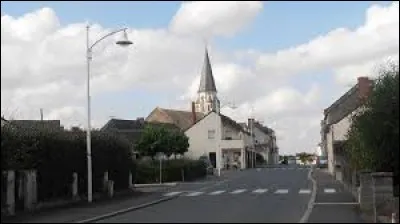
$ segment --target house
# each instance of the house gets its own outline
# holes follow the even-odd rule
[[[207,48],[206,47],[204,57],[203,66],[201,71],[199,87],[197,93],[197,99],[191,103],[191,109],[188,111],[180,111],[156,107],[145,120],[148,122],[168,123],[173,124],[184,130],[189,139],[190,149],[185,156],[196,159],[202,156],[207,156],[215,168],[229,168],[234,166],[241,168],[248,167],[252,148],[251,141],[248,131],[244,130],[242,126],[227,116],[220,114],[220,102],[217,95],[217,90]]]
[[[373,81],[365,77],[359,77],[356,85],[343,95],[324,111],[324,118],[321,124],[321,149],[323,156],[325,152],[328,157],[328,168],[330,173],[335,176],[337,180],[342,180],[344,168],[347,161],[343,152],[344,148],[344,144],[347,138],[347,134],[351,125],[351,117],[356,113],[363,110],[363,104],[373,88]]]
[[[186,111],[177,110],[161,108],[160,107],[156,107],[148,116],[145,120],[146,122],[151,123],[164,123],[173,125],[180,128],[181,130],[185,130],[204,117],[204,114],[199,112],[193,113],[193,111],[192,110]]]
[[[250,155],[249,155],[252,150],[250,133],[244,130],[242,126],[230,118],[218,112],[212,111],[205,116],[185,131],[185,133],[189,138],[189,150],[185,156],[190,158],[197,159],[203,156],[207,156],[210,160],[214,168],[228,169],[233,168],[240,168],[242,169],[248,167]]]
[[[136,120],[132,120],[118,119],[113,118],[108,121],[100,130],[101,131],[109,132],[113,132],[121,135],[126,137],[130,143],[131,141],[132,145],[134,145],[140,137],[141,134],[146,126],[163,127],[173,130],[179,130],[179,128],[173,124],[165,123],[146,122],[144,118],[137,118]]]
[[[3,117],[1,117],[1,127],[2,127],[8,123],[8,121]]]
[[[65,129],[64,128],[61,124],[60,120],[10,120],[6,122],[11,126],[15,128],[22,129],[43,129],[53,131],[62,131]]]
[[[278,148],[276,145],[276,138],[275,133],[272,129],[265,126],[260,123],[253,118],[249,118],[247,123],[241,123],[242,127],[249,132],[253,132],[253,142],[255,149],[258,154],[262,155],[267,164],[271,165],[279,163],[279,155]],[[254,127],[251,131],[250,127]]]

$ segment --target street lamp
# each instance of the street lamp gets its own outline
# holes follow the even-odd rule
[[[88,175],[87,179],[88,183],[87,182],[88,192],[88,203],[92,202],[92,169],[91,146],[91,115],[90,92],[90,63],[92,59],[92,51],[93,47],[103,40],[118,33],[123,32],[123,38],[115,43],[121,46],[128,46],[134,43],[132,41],[128,40],[126,32],[127,28],[123,28],[118,30],[113,31],[107,34],[100,38],[92,44],[90,44],[89,36],[90,26],[86,26],[87,41],[86,50],[87,72],[87,133],[87,169]]]

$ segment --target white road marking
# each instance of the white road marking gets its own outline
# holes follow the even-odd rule
[[[208,194],[210,195],[217,195],[221,194],[225,192],[224,190],[219,190],[221,191],[215,191]]]
[[[255,190],[251,193],[256,193],[260,194],[264,193],[268,191],[268,189],[257,189]]]
[[[324,193],[332,194],[330,193],[336,193],[336,190],[332,188],[326,188],[324,189]]]
[[[288,193],[288,189],[277,189],[279,190],[275,191],[275,194],[287,194]]]
[[[230,193],[233,194],[238,194],[242,193],[246,191],[246,189],[238,189]]]
[[[299,194],[310,194],[311,192],[311,190],[307,189],[300,189]]]
[[[357,205],[360,203],[356,202],[331,202],[333,203],[329,202],[316,202],[318,203],[314,203],[314,205]]]
[[[191,197],[198,196],[204,193],[205,192],[192,192],[190,193],[189,193],[185,196]]]
[[[171,196],[174,196],[183,193],[181,192],[170,192],[163,195],[169,197]]]

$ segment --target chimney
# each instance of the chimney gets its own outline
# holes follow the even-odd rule
[[[372,90],[373,85],[373,81],[371,80],[367,77],[358,77],[358,95],[361,100],[364,100],[368,97]]]
[[[191,105],[192,119],[192,123],[195,124],[197,120],[195,106],[195,102],[192,102]]]
[[[248,118],[248,128],[251,132],[253,127],[252,125],[254,124],[254,118]]]
[[[139,117],[136,119],[140,124],[144,124],[145,120],[144,117]]]

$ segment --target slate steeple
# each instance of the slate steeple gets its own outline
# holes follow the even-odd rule
[[[198,91],[198,93],[205,92],[217,92],[217,91],[214,79],[211,65],[210,61],[207,47],[206,46],[202,72],[201,71],[200,85]]]

